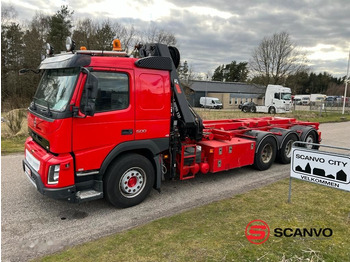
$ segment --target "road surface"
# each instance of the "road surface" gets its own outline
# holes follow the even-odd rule
[[[23,154],[5,156],[1,157],[1,194],[2,200],[1,207],[2,237],[2,261],[26,261],[33,258],[56,252],[70,246],[95,239],[131,228],[137,225],[144,224],[155,219],[172,215],[208,203],[222,199],[228,198],[255,188],[260,187],[289,176],[289,165],[274,164],[270,169],[262,172],[257,171],[249,167],[241,168],[217,174],[207,175],[198,175],[194,180],[178,181],[165,181],[162,185],[162,192],[153,191],[146,201],[137,206],[126,209],[117,209],[108,204],[105,200],[100,200],[78,204],[74,204],[50,199],[41,195],[26,178],[22,170],[21,162]],[[322,124],[320,128],[323,139],[321,143],[350,148],[350,122],[332,124]]]

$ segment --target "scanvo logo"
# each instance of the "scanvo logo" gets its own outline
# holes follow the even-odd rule
[[[333,234],[333,230],[330,228],[294,228],[296,229],[290,228],[275,228],[273,232],[274,232],[274,237],[284,237],[291,238],[289,237],[300,238],[312,237],[323,238],[330,238]],[[270,236],[270,229],[266,222],[262,220],[254,220],[249,222],[245,230],[245,235],[250,243],[258,245],[263,243],[267,241]]]
[[[270,229],[266,222],[262,220],[254,220],[250,222],[249,222],[245,230],[245,235],[250,243],[258,245],[263,243],[266,242],[270,235]]]

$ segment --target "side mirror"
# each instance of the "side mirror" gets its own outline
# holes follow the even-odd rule
[[[88,73],[87,79],[84,88],[81,99],[80,105],[80,109],[85,115],[86,116],[93,116],[95,113],[95,101],[97,96],[98,88],[98,78],[91,73]]]

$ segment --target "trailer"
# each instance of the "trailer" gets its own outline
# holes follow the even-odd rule
[[[35,95],[28,109],[28,127],[30,135],[25,142],[25,154],[23,162],[23,169],[29,180],[40,193],[49,197],[77,203],[105,197],[112,205],[119,207],[129,207],[141,203],[148,195],[152,188],[160,190],[164,175],[171,179],[185,180],[194,178],[198,173],[209,174],[251,165],[260,170],[267,170],[275,160],[285,164],[290,162],[292,144],[296,141],[318,143],[322,140],[318,123],[303,122],[292,118],[269,117],[232,119],[203,121],[188,103],[176,71],[180,60],[179,49],[161,44],[138,45],[135,49],[139,57],[130,57],[120,49],[120,42],[114,40],[114,51],[82,50],[74,50],[72,40],[67,38],[67,52],[62,54],[54,54],[48,44],[47,58],[43,60],[38,69],[43,75]]]

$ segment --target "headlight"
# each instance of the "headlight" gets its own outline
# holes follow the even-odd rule
[[[48,184],[57,184],[59,179],[60,165],[51,165],[49,169],[48,178]]]

